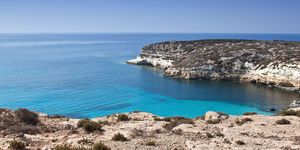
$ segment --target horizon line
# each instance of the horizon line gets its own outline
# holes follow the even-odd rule
[[[0,34],[300,34],[300,33],[296,33],[282,32],[283,33],[277,32],[0,32]]]

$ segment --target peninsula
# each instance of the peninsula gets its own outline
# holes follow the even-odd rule
[[[131,64],[151,66],[162,69],[167,77],[168,76],[185,79],[216,80],[236,80],[268,85],[268,86],[280,88],[291,91],[295,91],[299,92],[300,86],[300,42],[276,41],[244,40],[229,40],[213,39],[211,40],[183,41],[171,41],[152,44],[143,47],[140,56],[135,59],[127,61]]]

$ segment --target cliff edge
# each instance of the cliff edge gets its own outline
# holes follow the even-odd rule
[[[138,58],[128,61],[129,64],[145,65],[163,69],[166,76],[176,77],[186,79],[198,79],[221,80],[237,80],[265,84],[272,87],[276,87],[292,91],[300,91],[300,42],[274,41],[242,40],[199,40],[195,41],[174,41],[151,44],[142,48],[142,52]]]

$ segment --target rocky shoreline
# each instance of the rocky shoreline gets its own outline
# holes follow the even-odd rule
[[[300,102],[295,102],[290,109],[283,111],[280,115],[274,116],[270,116],[258,115],[253,112],[246,112],[240,116],[231,116],[221,113],[209,111],[203,116],[191,119],[182,117],[161,117],[150,113],[142,112],[134,112],[121,114],[117,114],[93,119],[74,119],[56,115],[47,115],[34,112],[24,109],[19,109],[15,111],[7,109],[1,109],[0,114],[0,149],[5,149],[60,150],[136,150],[150,150],[154,149],[165,150],[177,150],[222,149],[283,149],[285,150],[300,149],[300,109],[295,110]]]
[[[168,76],[185,79],[216,80],[237,80],[266,85],[291,91],[300,92],[300,42],[274,41],[242,40],[200,40],[196,41],[176,41],[157,43],[148,45],[142,48],[142,53],[136,59],[130,60],[126,63],[132,64],[149,66],[159,68],[163,70],[165,75]]]

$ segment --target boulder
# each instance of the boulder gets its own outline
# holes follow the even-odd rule
[[[208,111],[207,113],[206,111],[205,118],[204,116],[205,121],[210,122],[221,122],[219,121],[224,120],[228,118],[229,116],[223,113],[216,112],[212,111]]]

